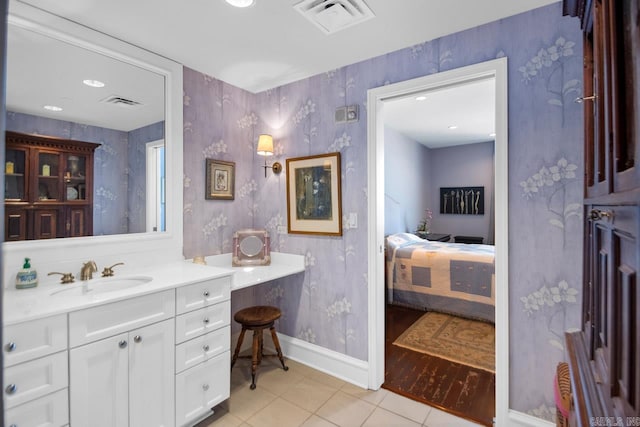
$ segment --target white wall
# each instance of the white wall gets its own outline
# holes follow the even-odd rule
[[[481,143],[430,150],[431,161],[430,174],[432,184],[429,207],[433,212],[433,219],[431,225],[432,232],[451,234],[452,238],[457,235],[483,236],[484,243],[493,242],[492,238],[488,240],[489,236],[490,218],[493,212],[491,203],[494,189],[493,176],[494,142]],[[485,193],[485,215],[440,214],[439,187],[475,187],[484,185]]]
[[[400,134],[391,128],[385,127],[385,166],[385,235],[401,232],[407,232],[416,230],[418,224],[422,219],[431,199],[432,186],[430,184],[429,169],[430,157],[428,148]]]

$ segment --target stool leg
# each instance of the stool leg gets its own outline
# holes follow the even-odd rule
[[[277,336],[276,331],[274,326],[271,326],[270,329],[271,334],[278,357],[282,365],[283,369],[283,370],[287,371],[289,369],[285,364],[284,360],[279,341]]]
[[[231,363],[231,370],[237,360],[239,353],[244,337],[246,329],[243,327],[237,343]]]
[[[250,386],[252,390],[256,388],[255,379],[258,363],[258,353],[260,349],[260,342],[259,338],[261,331],[254,330],[253,334],[252,355],[252,382]]]

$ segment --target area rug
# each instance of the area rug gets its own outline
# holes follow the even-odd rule
[[[427,312],[395,340],[393,344],[402,347],[487,371],[495,373],[495,329],[493,325],[484,322],[467,319],[435,312]]]

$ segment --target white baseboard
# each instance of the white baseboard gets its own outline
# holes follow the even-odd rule
[[[550,422],[518,411],[509,410],[509,419],[510,421],[509,426],[521,427],[554,427],[555,423]]]
[[[278,333],[278,336],[283,354],[287,358],[303,364],[317,370],[336,377],[350,383],[366,389],[368,385],[369,367],[367,362],[357,359],[293,337]],[[250,350],[252,341],[250,338],[252,334],[246,334],[241,347],[241,351]],[[235,349],[239,332],[232,335],[231,349],[232,353]],[[273,346],[268,337],[264,340],[265,348],[269,351],[273,351]]]

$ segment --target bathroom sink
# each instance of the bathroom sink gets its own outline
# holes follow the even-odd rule
[[[96,295],[128,289],[143,285],[152,281],[152,277],[148,276],[136,276],[118,277],[113,277],[99,278],[81,282],[77,285],[55,290],[49,295],[56,295],[60,294],[76,296],[81,295]]]

